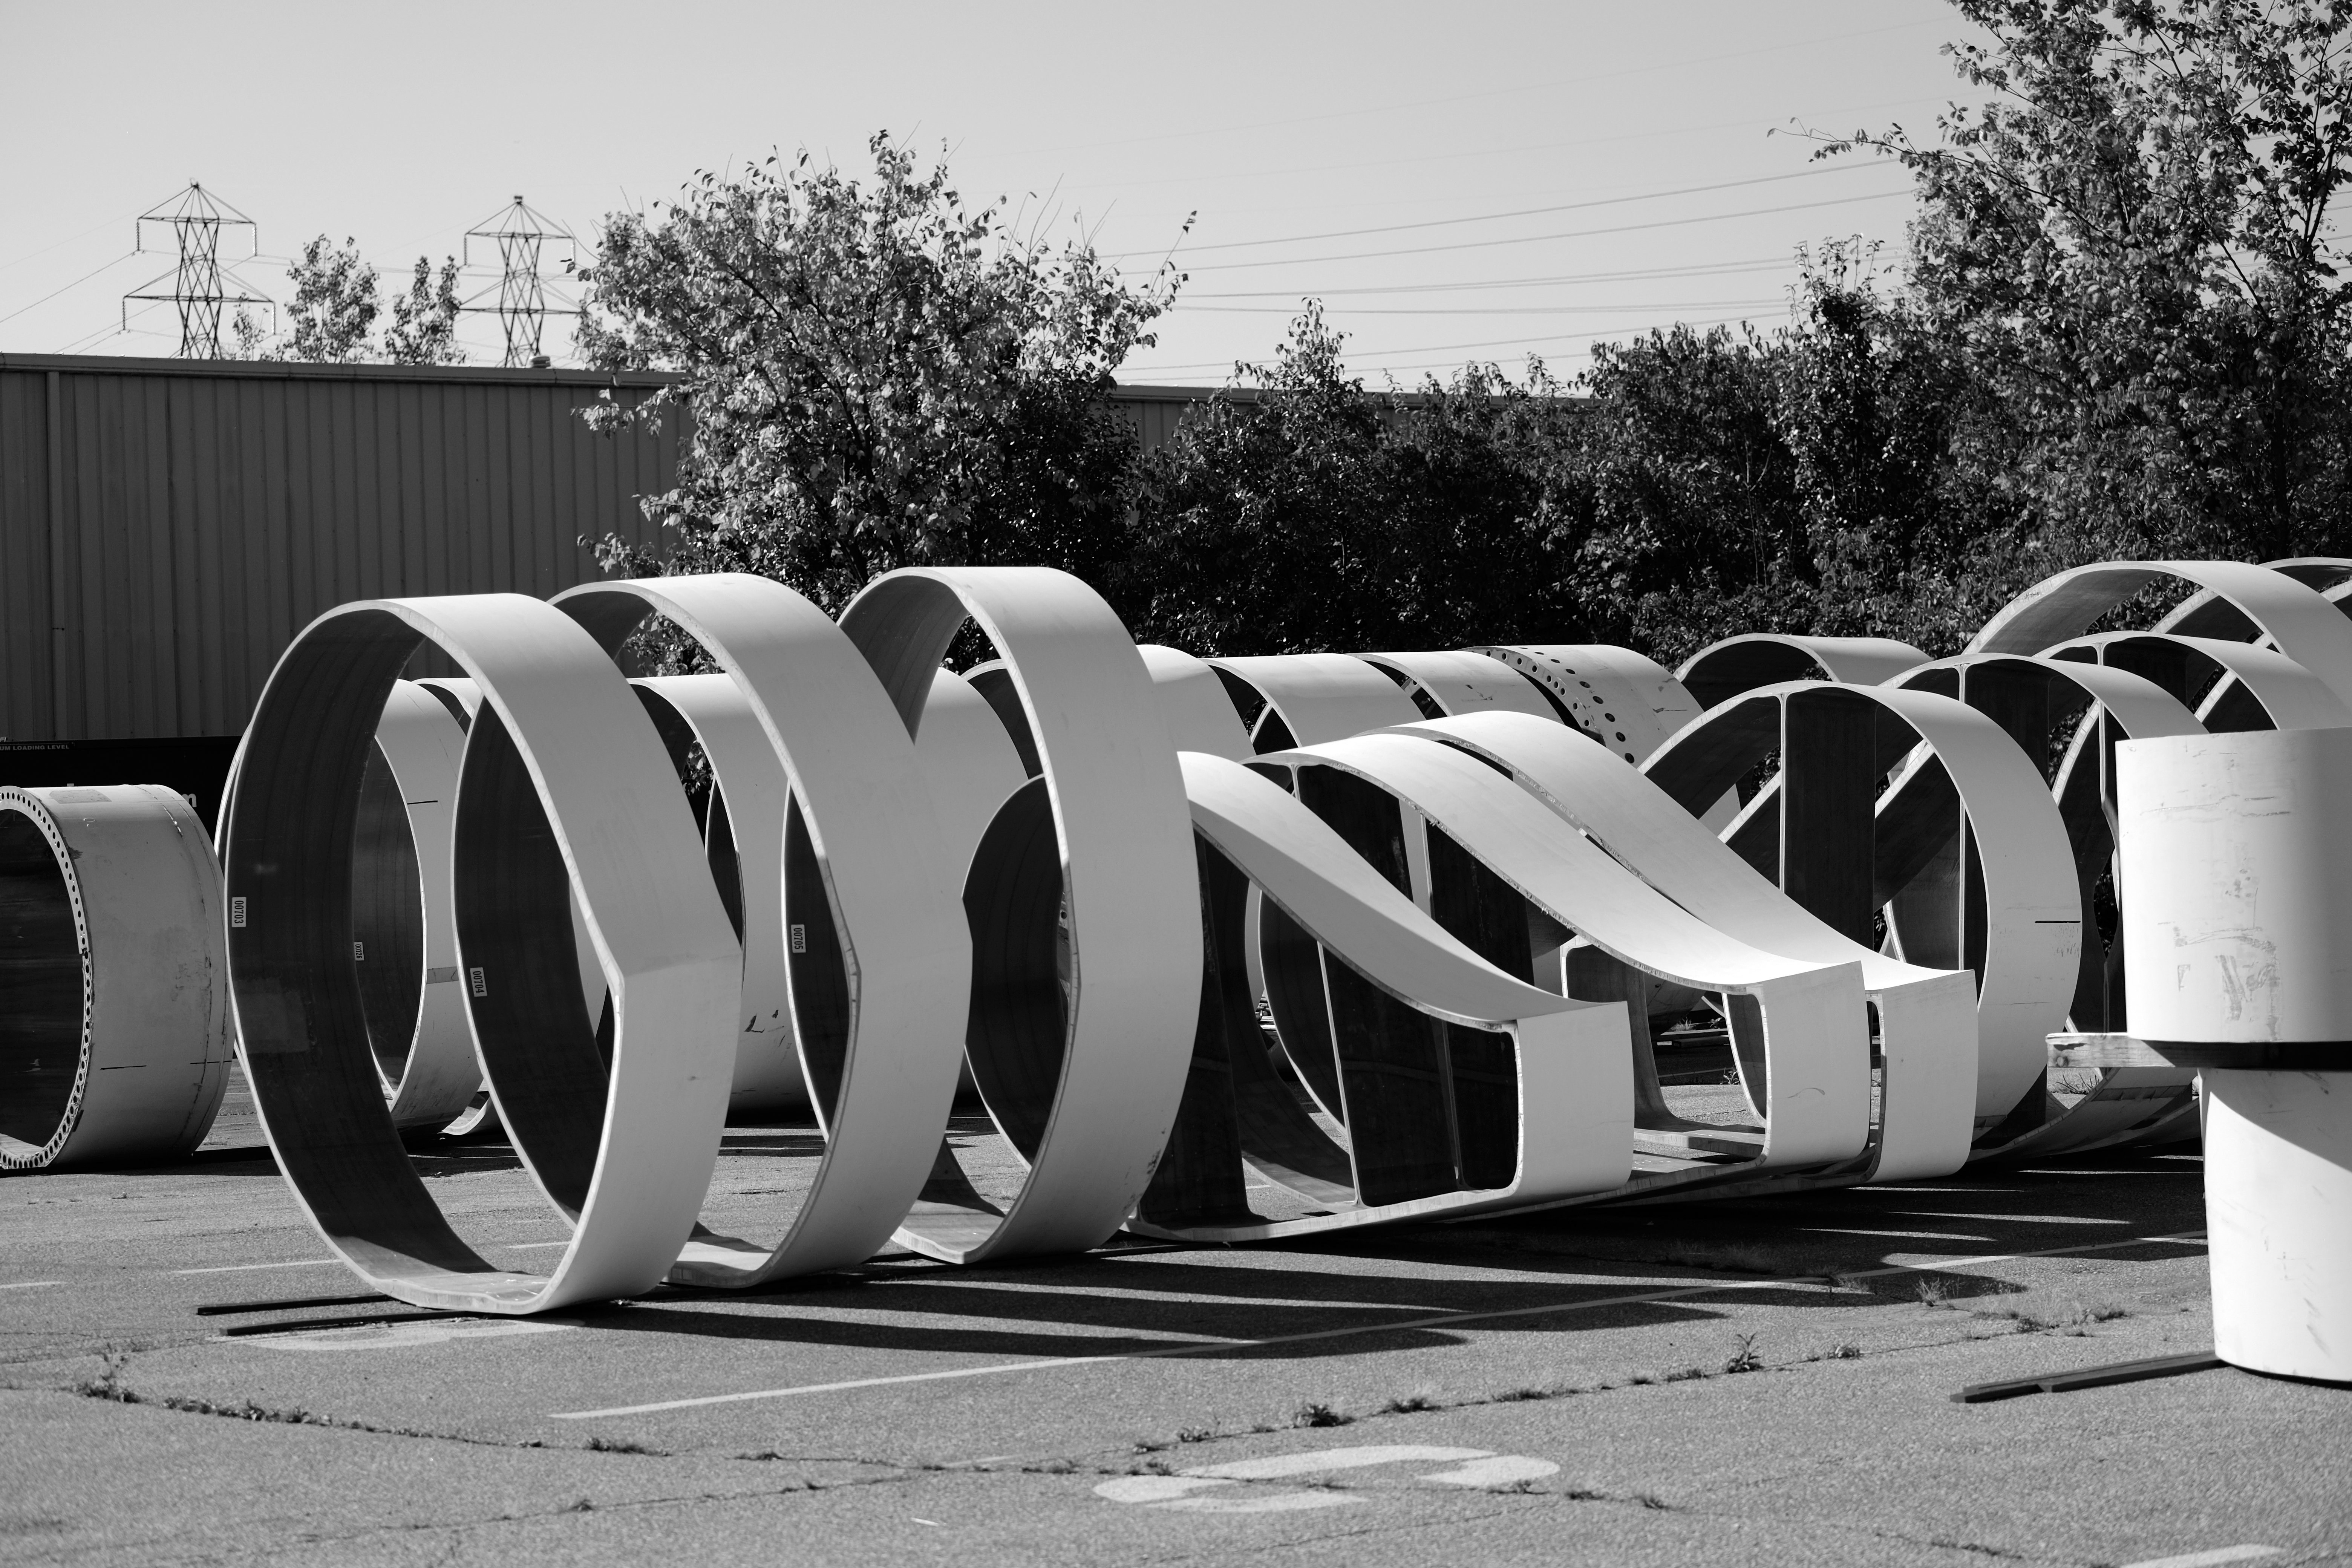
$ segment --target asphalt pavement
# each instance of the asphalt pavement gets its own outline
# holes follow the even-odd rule
[[[1026,1266],[959,1270],[903,1254],[751,1298],[676,1290],[538,1321],[446,1319],[381,1300],[326,1257],[236,1102],[195,1162],[162,1170],[12,1177],[0,1193],[0,1561],[79,1563],[2130,1563],[2352,1561],[2352,1392],[2224,1370],[1977,1405],[1952,1401],[1963,1386],[2210,1348],[2200,1168],[2193,1148],[1807,1196],[1549,1214],[1300,1245],[1196,1248],[1137,1244]],[[507,1148],[489,1143],[420,1152],[435,1195],[486,1255],[526,1268],[564,1229]],[[809,1180],[814,1129],[730,1129],[709,1216],[739,1235],[772,1231]],[[993,1135],[967,1119],[957,1135],[984,1157]]]

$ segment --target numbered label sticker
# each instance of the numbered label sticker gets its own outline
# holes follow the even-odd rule
[[[475,965],[469,971],[470,987],[473,995],[477,997],[487,997],[487,989],[484,968]]]
[[[231,898],[229,904],[229,923],[232,928],[241,929],[247,926],[247,899],[242,896]]]

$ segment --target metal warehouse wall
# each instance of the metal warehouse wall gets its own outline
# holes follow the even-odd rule
[[[1245,407],[1261,403],[1265,395],[1259,388],[1133,384],[1115,386],[1108,395],[1112,405],[1125,415],[1137,433],[1142,452],[1149,453],[1168,443],[1189,411],[1221,395],[1228,403]],[[1380,394],[1380,417],[1392,425],[1402,418],[1404,410],[1426,406],[1432,401],[1425,393],[1409,391]],[[1581,407],[1582,398],[1568,399],[1570,407]]]
[[[510,590],[541,597],[598,574],[590,551],[574,542],[616,532],[644,543],[653,535],[634,498],[668,489],[677,458],[678,415],[669,410],[658,436],[597,437],[574,416],[616,378],[579,372],[0,355],[0,740],[10,742],[236,734],[283,647],[315,615],[352,598]],[[617,377],[624,400],[645,398],[665,377]]]
[[[1168,442],[1188,409],[1216,395],[1216,388],[1151,385],[1119,385],[1108,394],[1112,405],[1128,417],[1136,429],[1141,451],[1149,453]],[[1234,395],[1237,401],[1255,402],[1255,392],[1251,389],[1237,389]]]

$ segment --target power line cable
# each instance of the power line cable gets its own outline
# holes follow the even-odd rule
[[[99,274],[121,262],[134,258],[138,253],[134,251],[112,258],[78,279],[0,318],[0,322],[11,321],[73,289],[96,278]]]
[[[50,252],[102,229],[132,218],[136,215],[124,215],[102,222],[36,250],[26,253],[5,262],[0,262],[0,270],[5,270],[22,263]]]
[[[134,310],[130,311],[121,323],[114,326],[103,326],[93,332],[85,334],[55,352],[60,353],[79,353],[84,346],[110,336],[129,335],[168,336],[150,330],[131,327],[128,323],[140,319],[157,308],[163,301],[149,301]]]
[[[1623,271],[1451,282],[1368,286],[1315,290],[1315,298],[1470,292],[1513,288],[1655,280],[1678,280],[1786,270],[1791,259],[1784,256],[1753,261],[1686,268],[1629,269]],[[1294,300],[1306,297],[1297,289],[1217,291],[1187,291],[1178,297],[1179,308],[1197,300],[1281,299]]]
[[[1390,170],[1413,164],[1476,159],[1496,160],[1529,153],[1623,143],[1746,127],[1773,128],[1781,122],[1779,117],[1747,115],[1733,120],[1559,141],[1278,168],[1261,167],[1205,174],[1197,171],[1150,179],[1072,183],[1062,187],[1072,192],[1099,189],[1134,190],[1169,184],[1198,184],[1209,182],[1280,178],[1372,168]],[[1801,111],[1794,118],[1806,122],[1923,104],[1954,102],[1949,94],[1934,97],[1913,97],[1857,106]]]
[[[1368,351],[1349,357],[1353,363],[1396,354],[1448,353],[1476,348],[1529,346],[1541,343],[1593,340],[1612,336],[1609,330],[1532,337]],[[1121,368],[1139,375],[1217,368],[1235,362],[1221,361]],[[1692,321],[1676,321],[1667,325],[1697,329],[1755,321],[1754,316],[1742,315]],[[1402,366],[1372,366],[1390,369],[1412,368]]]
[[[1270,129],[1468,102],[1532,92],[1546,91],[1665,70],[1675,70],[1941,24],[1943,17],[1926,17],[1909,22],[1798,39],[1711,55],[1659,61],[1617,70],[1436,98],[1374,105],[1313,115],[1290,117],[1076,144],[1087,149],[1124,146]],[[1013,150],[1004,156],[1020,156],[1071,150],[1074,143]]]
[[[1282,266],[1298,266],[1486,248],[1509,245],[1583,238],[1822,208],[1905,195],[1900,189],[1830,198],[1819,201],[1672,219],[1662,219],[1601,228],[1524,236],[1327,256],[1211,263],[1185,270],[1207,272]]]
[[[1819,176],[1831,174],[1871,170],[1879,166],[1866,163],[1822,165],[1794,172],[1679,188],[1493,213],[1304,235],[1211,244],[1185,247],[1185,254],[1295,243],[1458,226],[1596,208]],[[1106,259],[1120,259],[1135,256],[1161,254],[1158,249],[1108,253]]]
[[[1557,306],[1513,306],[1459,308],[1406,308],[1351,307],[1333,313],[1334,317],[1377,315],[1428,316],[1481,315],[1535,316],[1639,312],[1662,310],[1726,308],[1768,305],[1778,302],[1771,298],[1750,300],[1718,300],[1640,303]],[[1296,315],[1296,308],[1281,306],[1202,306],[1191,308],[1190,314],[1227,313]]]

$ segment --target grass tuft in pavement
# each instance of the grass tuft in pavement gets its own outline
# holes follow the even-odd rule
[[[121,1379],[130,1359],[130,1352],[109,1349],[100,1352],[103,1364],[100,1373],[75,1384],[72,1391],[84,1396],[128,1404],[142,1403],[141,1396],[123,1384]]]

